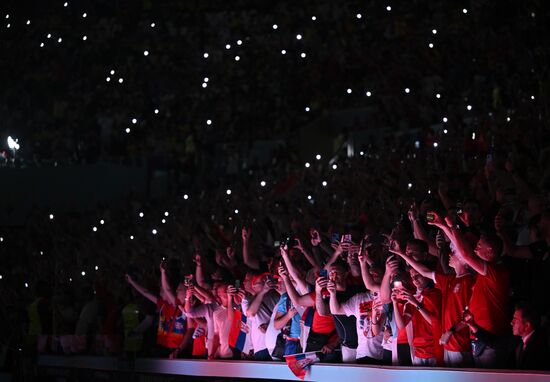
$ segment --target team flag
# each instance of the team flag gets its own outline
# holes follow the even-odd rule
[[[284,356],[288,366],[295,376],[302,380],[304,380],[309,371],[312,364],[319,361],[316,352],[310,352],[306,353],[302,353],[291,355]]]

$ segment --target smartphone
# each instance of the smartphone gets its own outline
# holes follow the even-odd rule
[[[340,238],[340,234],[338,233],[333,233],[331,237],[331,243],[335,244],[339,242]]]
[[[234,281],[234,285],[237,290],[240,288],[240,280],[238,279]]]
[[[431,212],[428,212],[426,216],[426,220],[429,222],[431,222],[435,221],[435,213]]]
[[[397,280],[393,282],[393,289],[397,288],[401,288],[403,286],[402,281]]]
[[[456,206],[457,214],[463,214],[463,206],[461,202],[457,202]]]
[[[275,248],[279,248],[281,243],[279,242],[281,241],[274,241],[274,246]]]
[[[320,270],[319,275],[321,277],[326,277],[324,278],[328,277],[328,272],[327,270],[323,268],[323,269]]]
[[[344,243],[351,243],[352,241],[352,235],[350,234],[344,234],[343,236],[342,234],[341,242]]]

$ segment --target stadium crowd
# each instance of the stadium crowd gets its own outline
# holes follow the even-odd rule
[[[6,365],[17,361],[17,354],[88,354],[185,358],[279,360],[290,354],[318,351],[323,362],[549,370],[547,277],[550,271],[550,184],[548,176],[549,133],[547,120],[546,23],[534,23],[548,12],[536,2],[523,6],[503,5],[500,13],[488,15],[491,6],[478,0],[464,12],[441,5],[409,2],[393,9],[391,22],[383,18],[384,8],[357,17],[353,1],[340,8],[322,1],[314,9],[318,24],[311,21],[312,10],[296,9],[284,2],[272,14],[250,9],[246,2],[232,11],[217,3],[211,11],[171,2],[165,11],[188,21],[185,27],[159,23],[169,37],[134,35],[120,32],[139,25],[152,29],[148,20],[165,18],[151,10],[125,24],[105,16],[89,35],[89,46],[73,48],[93,65],[80,68],[82,75],[46,103],[33,102],[45,91],[20,92],[55,81],[60,72],[49,67],[70,53],[53,53],[42,69],[53,78],[25,77],[2,93],[6,126],[20,125],[32,147],[25,155],[39,165],[48,162],[138,161],[155,154],[186,175],[175,197],[145,201],[130,197],[124,204],[58,214],[35,208],[24,227],[1,227],[0,311],[8,324],[0,327]],[[362,106],[366,103],[378,109],[369,127],[395,127],[392,133],[374,139],[349,156],[338,150],[330,164],[326,158],[300,162],[296,129],[311,120],[303,107],[310,104],[311,112]],[[246,144],[275,136],[287,145],[268,165],[258,166],[240,159],[231,167],[232,143]],[[117,84],[104,81],[111,63],[91,58],[118,33],[130,40],[116,42],[135,51],[117,66],[130,90],[105,90]],[[223,46],[240,28],[243,37],[242,60],[223,60]],[[201,43],[193,49],[196,59],[176,55],[178,35]],[[273,37],[275,22],[300,19],[309,21]],[[136,42],[150,38],[151,61],[135,64],[144,57]],[[282,47],[296,55],[304,48],[311,66],[281,54]],[[309,48],[282,42],[293,39],[298,28]],[[42,54],[37,46],[22,67],[29,67]],[[146,108],[135,127],[128,122],[137,112]],[[25,113],[27,105],[44,107],[43,112]],[[192,83],[198,86],[180,96],[178,89]],[[210,50],[208,68],[198,61]],[[248,72],[254,73],[256,81],[242,81]],[[199,126],[214,114],[212,127]],[[345,89],[355,84],[362,89],[348,94]],[[419,36],[415,28],[428,30],[427,36]],[[402,133],[423,125],[413,135]],[[438,103],[439,93],[450,100]],[[155,105],[162,111],[155,121]],[[37,122],[46,128],[32,131]],[[137,134],[124,133],[128,125]],[[203,16],[195,19],[193,9]],[[155,69],[159,77],[148,76]]]

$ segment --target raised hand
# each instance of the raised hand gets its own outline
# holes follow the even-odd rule
[[[243,242],[248,242],[249,239],[251,234],[251,229],[243,226],[241,233],[242,234],[242,238]]]
[[[321,239],[319,233],[316,229],[312,228],[311,228],[309,232],[310,233],[311,243],[312,246],[317,246],[321,243]]]
[[[326,288],[329,281],[326,277],[319,277],[316,279],[315,288],[316,293],[321,293],[322,290]]]

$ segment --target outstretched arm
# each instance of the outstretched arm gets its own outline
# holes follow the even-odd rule
[[[158,300],[158,296],[155,295],[149,291],[133,280],[133,279],[130,275],[126,274],[125,277],[127,282],[139,293],[147,299],[156,304]]]

